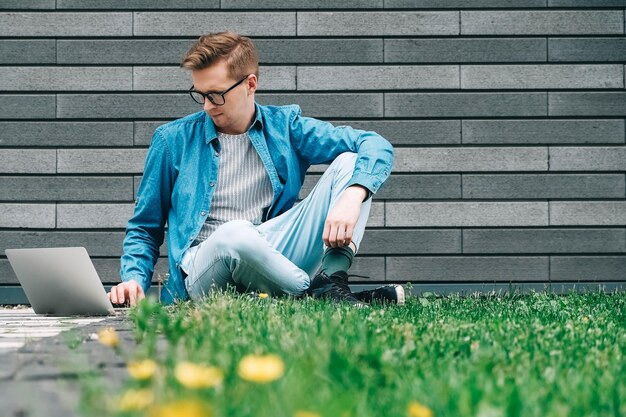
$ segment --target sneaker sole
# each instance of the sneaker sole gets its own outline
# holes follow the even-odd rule
[[[400,285],[396,285],[395,288],[397,300],[397,305],[404,305],[405,303],[405,293],[404,288]]]

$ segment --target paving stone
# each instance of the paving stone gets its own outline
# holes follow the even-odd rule
[[[480,253],[484,254],[511,253],[528,254],[547,253],[568,253],[613,252],[626,253],[626,235],[623,229],[616,228],[598,229],[585,229],[581,228],[563,229],[554,228],[548,229],[463,229],[463,253],[472,254]]]
[[[546,147],[495,147],[449,148],[399,148],[395,150],[394,167],[394,172],[450,171],[454,172],[465,171],[546,171],[548,167],[548,151]]]
[[[596,198],[624,198],[626,185],[624,174],[525,174],[509,175],[505,174],[483,175],[463,174],[463,198],[514,199],[558,199],[575,198],[579,199]]]
[[[132,81],[133,77],[132,68],[126,67],[49,67],[45,66],[31,67],[19,66],[21,67],[0,67],[0,89],[6,91],[53,91],[57,90],[70,91],[101,90],[132,90]]]
[[[568,120],[552,119],[548,120],[538,119],[525,120],[462,120],[462,143],[467,144],[489,144],[493,143],[510,144],[524,144],[543,143],[547,144],[590,143],[624,143],[625,132],[624,120],[614,119],[572,119]]]
[[[624,88],[624,70],[623,65],[561,65],[552,64],[548,65],[461,65],[461,89],[599,89]]]
[[[372,198],[375,200],[388,199],[456,199],[461,198],[461,176],[457,174],[429,175],[394,175],[392,174]],[[300,198],[305,198],[313,188],[321,176],[317,175],[307,175],[299,195]]]
[[[229,30],[248,36],[296,36],[296,12],[264,12],[260,20],[259,13],[255,12],[133,12],[133,35],[138,36],[198,36],[199,27],[205,33]]]
[[[10,39],[0,40],[0,64],[56,64],[56,58],[55,39],[34,39],[30,40]]]
[[[455,11],[419,12],[412,11],[394,12],[387,11],[365,12],[356,11],[354,12],[298,12],[297,31],[297,36],[370,36],[431,35],[459,35],[459,12]]]
[[[33,117],[33,115],[40,119],[50,119],[55,117],[55,95],[0,95],[0,108],[2,108],[4,119],[28,119]]]
[[[543,92],[481,93],[466,93],[385,93],[385,117],[496,117],[519,116],[547,116],[547,93]]]
[[[411,202],[385,202],[385,225],[396,227],[449,227],[482,226],[486,227],[497,226],[548,226],[548,202],[542,202]]]
[[[594,280],[607,281],[622,281],[626,280],[626,256],[622,255],[620,256],[552,256],[550,260],[550,277],[552,281],[572,281],[583,280],[590,281]]]
[[[13,228],[55,228],[55,204],[50,204],[0,203],[0,227]]]
[[[35,37],[52,36],[56,37],[69,36],[132,36],[133,16],[131,12],[82,12],[78,13],[53,11],[55,12],[24,12],[0,13],[0,36],[7,37]]]
[[[535,11],[514,11],[501,10],[497,11],[461,11],[461,35],[507,35],[511,34],[526,35],[542,34],[546,35],[589,34],[624,34],[624,18],[622,10],[565,11],[557,10]]]
[[[548,38],[548,61],[588,61],[611,62],[617,62],[626,61],[626,38],[622,37],[614,38]],[[617,1],[624,2],[622,0]]]
[[[57,150],[57,172],[66,174],[75,173],[117,173],[115,174],[125,173],[129,174],[136,173],[143,173],[147,153],[147,149],[143,148],[125,149],[110,149],[61,149]]]
[[[419,39],[384,39],[384,61],[391,63],[397,62],[410,63],[432,63],[451,62],[455,63],[476,62],[546,62],[547,41],[543,38],[461,38],[439,39]]]
[[[52,200],[63,201],[100,201],[104,200],[111,201],[133,201],[133,177],[41,177],[37,176],[19,177],[4,176],[0,182],[0,193],[5,201],[48,201]]]
[[[386,269],[387,273],[387,280],[405,282],[410,281],[433,282],[470,282],[475,281],[508,282],[549,281],[549,258],[545,256],[522,256],[518,257],[494,256],[463,256],[413,257],[387,257]]]
[[[192,83],[190,71],[176,67],[165,67],[157,66],[145,67],[135,66],[133,69],[133,85],[132,89],[136,91],[145,90],[187,90],[191,87]],[[261,66],[259,69],[259,91],[282,90],[296,90],[296,70],[295,66]]]
[[[626,147],[622,146],[616,146],[612,147],[550,147],[550,171],[626,171]]]
[[[622,226],[626,224],[626,201],[574,201],[570,202],[566,201],[549,201],[550,209],[550,225],[555,225],[562,226],[569,225],[576,226],[587,225]]]
[[[133,122],[72,122],[20,121],[18,122],[0,122],[0,146],[39,147],[45,146],[56,147],[124,147],[133,145]]]
[[[298,66],[297,71],[297,88],[304,91],[317,90],[373,90],[382,89],[386,90],[401,89],[459,89],[459,69],[458,65],[426,66],[387,66]]]
[[[25,173],[34,174],[55,173],[56,169],[56,150],[38,149],[34,150],[28,149],[0,149],[0,173]]]

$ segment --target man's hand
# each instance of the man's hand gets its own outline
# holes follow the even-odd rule
[[[127,282],[123,282],[117,285],[112,287],[110,292],[107,294],[112,304],[123,304],[127,301],[130,301],[130,306],[135,306],[137,302],[145,297],[144,291],[138,282],[133,280]]]
[[[345,189],[329,213],[326,219],[322,238],[325,245],[329,247],[337,247],[348,246],[352,241],[352,234],[360,213],[361,205],[367,193],[365,189],[359,185],[354,185]]]

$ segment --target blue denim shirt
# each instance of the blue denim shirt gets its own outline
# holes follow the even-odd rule
[[[154,132],[146,158],[143,177],[138,190],[133,215],[126,228],[120,272],[121,281],[136,280],[146,292],[151,282],[160,247],[164,240],[164,225],[168,223],[168,245],[169,275],[161,292],[161,302],[168,304],[178,299],[189,300],[181,274],[180,263],[183,255],[199,232],[209,213],[214,188],[217,183],[220,147],[214,122],[203,110],[160,126]],[[275,217],[290,209],[298,197],[306,172],[310,165],[330,163],[340,154],[348,151],[358,153],[355,169],[349,185],[360,184],[374,194],[390,175],[394,156],[393,148],[387,140],[373,132],[357,130],[347,126],[334,126],[330,123],[302,116],[299,105],[277,106],[265,106],[255,103],[255,118],[248,132],[252,143],[267,170],[274,193],[272,204],[264,215],[263,222]]]

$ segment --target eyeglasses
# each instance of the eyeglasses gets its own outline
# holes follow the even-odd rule
[[[194,90],[194,85],[189,89],[189,93],[194,101],[200,104],[204,104],[206,98],[213,104],[219,106],[224,105],[225,103],[224,95],[236,87],[249,77],[248,75],[242,79],[223,92],[212,92],[204,93]]]

